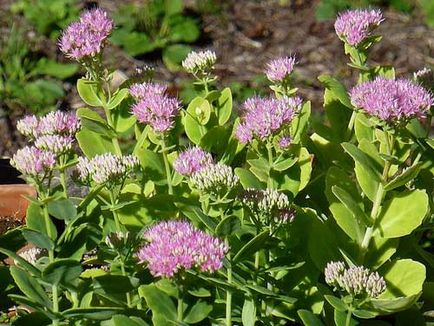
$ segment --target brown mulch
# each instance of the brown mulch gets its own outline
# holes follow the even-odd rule
[[[281,6],[277,0],[227,0],[223,1],[215,0],[220,6],[220,14],[205,14],[201,17],[204,36],[197,48],[209,48],[215,50],[218,56],[217,72],[221,83],[225,85],[235,81],[253,85],[252,80],[261,73],[267,60],[281,55],[296,54],[299,61],[296,70],[294,83],[303,97],[312,101],[314,109],[319,110],[321,106],[323,90],[316,77],[322,74],[331,74],[340,78],[349,86],[354,82],[353,70],[346,65],[348,61],[343,52],[343,46],[334,33],[333,21],[319,22],[315,19],[314,8],[318,0],[292,0],[290,5]],[[385,10],[385,21],[377,32],[383,36],[382,42],[373,47],[371,57],[371,64],[390,64],[395,67],[399,76],[411,77],[412,73],[426,66],[434,65],[434,31],[426,26],[420,13],[415,13],[411,17],[391,10]],[[130,76],[136,67],[145,64],[156,65],[157,78],[178,84],[186,75],[182,73],[173,74],[167,71],[161,61],[151,56],[145,56],[139,60],[128,56],[118,49],[112,48],[107,51],[110,55],[109,61]],[[19,136],[11,143],[11,131],[5,128],[5,119],[0,117],[0,156],[9,155],[15,151],[20,141]],[[127,1],[102,0],[98,2],[100,6],[110,11]],[[68,105],[74,108],[80,106],[80,101],[75,92],[67,98]],[[5,6],[0,0],[0,12]],[[194,8],[194,1],[186,1]],[[72,84],[66,85],[73,89]]]

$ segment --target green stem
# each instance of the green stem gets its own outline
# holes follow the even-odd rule
[[[127,276],[127,274],[125,270],[125,266],[124,262],[121,257],[121,268],[122,276]],[[131,296],[129,292],[126,293],[126,298],[128,307],[131,307]]]
[[[170,165],[168,159],[167,155],[167,151],[164,137],[162,137],[161,142],[162,151],[165,168],[165,171],[167,180],[168,188],[168,192],[169,194],[173,194],[172,180],[171,173]]]
[[[122,231],[121,228],[121,227],[117,212],[114,210],[112,210],[113,215],[115,223],[116,231]],[[116,203],[113,193],[113,191],[109,191],[110,201],[112,207],[114,207],[114,206]]]
[[[183,317],[184,305],[182,293],[180,293],[178,298],[177,313],[177,318],[179,322],[181,322],[183,321]],[[181,289],[180,292],[182,291]]]
[[[350,310],[348,310],[346,318],[345,326],[349,326],[351,325],[351,321],[352,311]]]
[[[226,326],[231,326],[232,324],[232,292],[229,288],[226,292]],[[228,251],[227,257],[229,264],[228,262],[227,275],[227,280],[228,284],[232,284],[232,268],[231,255]]]
[[[354,126],[355,121],[357,113],[354,109],[353,111],[350,120],[348,124],[346,132],[345,137],[346,140],[350,140],[351,138],[352,133]]]
[[[114,149],[117,155],[121,156],[122,154],[118,139],[116,136],[116,135],[111,138]],[[106,117],[108,125],[113,128],[113,124],[110,113],[110,109],[109,111],[104,105],[104,110]]]
[[[47,205],[45,204],[44,203],[43,208],[44,219],[46,226],[47,234],[49,238],[53,240],[54,237],[51,228],[51,222],[49,214]],[[59,312],[58,297],[58,290],[57,285],[52,285],[52,297],[53,309],[53,313],[56,314]],[[48,250],[49,260],[51,264],[54,260],[54,251],[55,250],[52,249]],[[52,320],[52,325],[55,326],[59,325],[59,320],[56,318]]]
[[[66,198],[68,198],[68,195],[66,181],[65,170],[63,169],[61,169],[59,173],[60,173],[60,182],[62,186],[65,199]]]
[[[270,142],[268,142],[266,146],[267,148],[268,158],[269,170],[269,174],[270,174],[272,169],[273,164],[273,160],[272,143]],[[270,175],[269,175],[267,181],[267,188],[272,188],[273,186],[273,181]]]
[[[387,190],[384,189],[384,185],[387,184],[389,172],[391,165],[390,161],[386,160],[384,166],[382,176],[375,196],[370,216],[373,225],[367,228],[360,248],[360,255],[359,257],[360,263],[363,263],[364,258],[368,250],[369,246],[376,224],[382,202]],[[391,145],[389,139],[389,135],[385,130],[386,144],[386,150],[388,155],[392,155],[393,149],[393,140]]]

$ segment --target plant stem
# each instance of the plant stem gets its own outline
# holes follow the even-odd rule
[[[122,261],[122,256],[121,259],[121,268],[122,276],[127,276],[125,269],[125,265],[123,259]],[[128,307],[131,307],[131,296],[129,292],[126,293],[126,298]]]
[[[346,318],[345,326],[349,326],[351,325],[351,321],[352,311],[350,310],[348,310]]]
[[[122,155],[122,152],[120,147],[119,142],[116,136],[116,135],[111,138],[114,149],[117,155]],[[110,109],[109,111],[104,105],[104,110],[106,117],[108,125],[113,128],[113,124],[110,113]]]
[[[232,324],[232,291],[227,289],[226,294],[226,326],[231,326]],[[228,252],[227,257],[229,264],[227,270],[227,280],[228,284],[232,284],[232,267],[231,256],[230,252]],[[228,245],[228,241],[226,240],[227,245]]]
[[[272,188],[273,186],[273,181],[270,175],[272,169],[273,163],[273,157],[272,146],[271,142],[268,142],[266,146],[267,148],[268,157],[269,171],[269,175],[267,181],[267,188]]]
[[[164,137],[162,137],[161,142],[162,151],[165,168],[166,175],[168,187],[168,192],[169,194],[173,194],[172,180],[171,173],[170,165],[168,159],[167,155],[167,151]]]
[[[121,227],[117,212],[112,207],[112,211],[115,223],[116,231],[121,231]],[[113,193],[113,191],[109,191],[110,201],[110,202],[113,207],[116,203]]]
[[[43,203],[43,209],[44,219],[46,226],[47,234],[50,239],[53,240],[53,235],[50,222],[51,222],[48,210],[47,204]],[[57,285],[52,285],[52,295],[53,311],[56,315],[57,314],[59,310],[58,300],[58,290]],[[48,250],[49,260],[51,264],[54,260],[54,252],[53,248]],[[59,321],[57,318],[52,320],[52,325],[55,326],[59,325]]]
[[[386,192],[383,186],[387,183],[388,179],[389,172],[391,165],[390,161],[386,160],[384,166],[382,175],[375,197],[370,215],[372,222],[372,226],[367,228],[360,248],[360,255],[359,257],[360,263],[363,263],[364,258],[368,250],[369,246],[376,224],[382,202]],[[391,155],[393,151],[393,146],[394,140],[390,145],[389,139],[389,135],[385,130],[386,144],[386,150],[388,155]]]
[[[52,295],[53,307],[53,311],[54,313],[58,313],[59,309],[58,300],[58,289],[57,285],[52,285]],[[53,319],[52,324],[54,326],[60,325],[59,324],[59,320],[57,319]]]
[[[183,320],[184,302],[183,301],[182,293],[180,293],[178,298],[177,313],[177,318],[179,322],[182,322]],[[181,288],[180,291],[182,291]]]
[[[59,173],[60,175],[60,182],[62,186],[63,190],[63,191],[65,198],[68,198],[67,188],[66,181],[65,170],[63,169],[61,169]]]
[[[357,113],[354,109],[350,118],[350,120],[348,124],[345,136],[345,138],[348,142],[351,138],[352,133],[354,126],[355,121],[357,114]]]

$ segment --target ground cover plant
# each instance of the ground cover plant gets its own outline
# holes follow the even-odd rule
[[[383,325],[429,322],[433,309],[431,234],[433,211],[434,140],[430,134],[433,100],[430,70],[420,70],[411,80],[396,75],[393,66],[370,66],[369,49],[382,39],[373,32],[384,20],[381,11],[368,9],[340,13],[334,26],[351,66],[359,74],[358,83],[347,90],[334,76],[318,76],[324,87],[325,122],[311,119],[311,103],[299,95],[291,77],[299,59],[290,56],[272,59],[265,68],[271,95],[250,97],[239,107],[233,107],[231,88],[217,88],[214,66],[218,58],[212,50],[190,53],[182,63],[200,95],[184,104],[162,84],[151,79],[147,71],[115,88],[112,83],[112,68],[103,65],[101,57],[115,24],[101,8],[84,12],[60,37],[59,46],[64,55],[82,65],[87,74],[77,81],[77,90],[85,105],[76,112],[55,111],[41,117],[28,116],[17,123],[17,129],[28,138],[29,145],[19,150],[10,161],[38,191],[27,212],[26,225],[0,236],[0,252],[10,260],[1,267],[1,309],[15,306],[15,316],[8,321],[14,325],[220,325],[357,325],[372,319]],[[128,130],[134,133],[134,144],[126,146]],[[18,251],[27,242],[34,247]]]

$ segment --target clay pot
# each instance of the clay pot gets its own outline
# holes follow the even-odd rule
[[[5,185],[0,185],[0,219],[9,218],[17,221],[23,223],[25,223],[26,211],[30,203],[24,196],[26,195],[29,196],[36,197],[37,193],[34,187],[24,184],[9,184]]]

